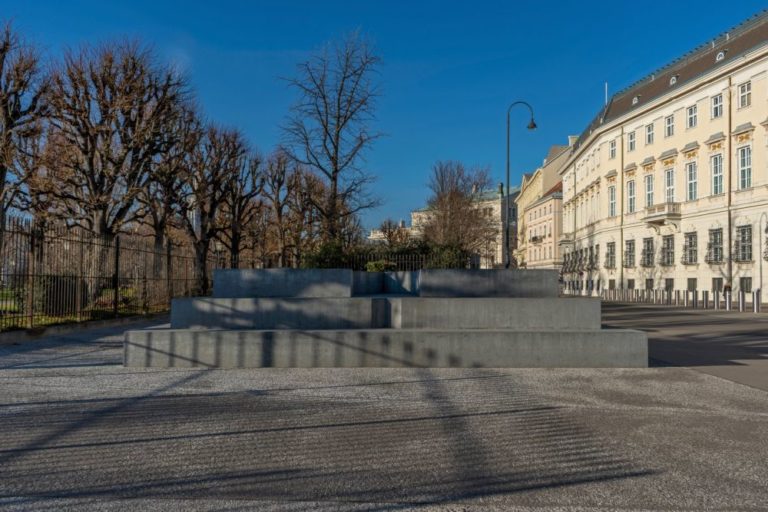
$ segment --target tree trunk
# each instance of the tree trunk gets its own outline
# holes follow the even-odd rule
[[[207,262],[207,257],[210,241],[206,239],[194,243],[195,257],[195,286],[194,295],[201,296],[206,296],[209,292],[209,284]]]

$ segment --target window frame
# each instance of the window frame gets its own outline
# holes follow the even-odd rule
[[[674,168],[669,168],[665,170],[665,199],[667,203],[674,203],[675,190],[674,175],[675,173]],[[671,175],[671,180],[669,179]]]
[[[711,102],[711,119],[716,119],[722,117],[724,108],[722,92],[712,97]]]
[[[608,187],[609,194],[609,217],[616,217],[616,185],[612,185]]]
[[[737,148],[738,170],[739,190],[743,190],[752,188],[752,150],[751,145],[746,145]],[[748,160],[747,165],[744,165],[745,160]],[[746,153],[747,159],[743,158]]]
[[[615,159],[616,157],[616,139],[609,141],[609,159]]]
[[[635,213],[636,209],[636,194],[635,181],[630,179],[627,183],[627,199],[628,199],[627,203],[628,213]]]
[[[689,129],[697,127],[697,104],[692,105],[686,108],[686,128]]]
[[[652,145],[654,141],[654,123],[649,123],[651,124],[646,125],[645,143],[646,147],[648,145]]]
[[[711,189],[712,195],[720,195],[724,193],[723,182],[723,162],[722,153],[718,153],[710,156]]]
[[[654,204],[654,178],[653,174],[648,174],[644,176],[645,192],[645,207],[648,208],[652,207]]]
[[[674,115],[670,115],[670,116],[665,117],[665,137],[670,137],[674,136]]]
[[[697,162],[695,161],[685,162],[686,190],[686,201],[694,201],[698,199],[698,177]]]
[[[747,81],[738,85],[739,103],[739,109],[751,107],[751,95],[752,91],[751,86],[751,81]]]
[[[636,135],[635,131],[634,131],[627,133],[627,152],[630,152],[635,151],[636,147]]]

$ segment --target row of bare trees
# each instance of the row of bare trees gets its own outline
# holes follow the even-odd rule
[[[17,209],[33,217],[38,224],[61,223],[91,232],[108,240],[125,231],[138,232],[153,238],[158,255],[170,244],[187,243],[195,249],[199,293],[207,292],[206,259],[214,243],[227,248],[232,266],[240,266],[246,250],[253,265],[297,265],[305,253],[324,243],[347,244],[361,235],[357,213],[378,203],[368,194],[372,176],[365,171],[363,156],[380,134],[370,131],[379,90],[376,81],[379,60],[364,39],[356,34],[328,46],[298,66],[297,76],[286,81],[298,94],[284,127],[284,143],[264,158],[239,131],[203,119],[187,80],[143,45],[128,41],[111,42],[67,52],[61,61],[43,66],[41,55],[7,24],[0,37],[0,216]]]

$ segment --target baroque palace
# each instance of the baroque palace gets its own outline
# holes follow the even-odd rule
[[[768,195],[768,11],[754,17],[614,95],[578,139],[559,172],[562,179],[563,223],[559,243],[563,258],[563,279],[567,293],[595,294],[607,289],[726,290],[752,292],[768,283]]]

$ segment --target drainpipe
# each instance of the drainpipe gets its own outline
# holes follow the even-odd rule
[[[726,148],[727,154],[727,174],[727,245],[728,249],[727,256],[727,282],[729,289],[733,289],[732,232],[732,215],[731,211],[732,197],[732,138],[731,134],[732,128],[732,105],[733,101],[732,82],[732,77],[728,76],[728,107],[727,130]]]
[[[618,179],[616,190],[621,199],[616,201],[619,207],[620,220],[619,243],[616,251],[617,263],[619,267],[619,288],[624,290],[624,274],[623,270],[624,244],[624,173],[624,127],[622,124],[619,141],[620,147],[620,154]]]

